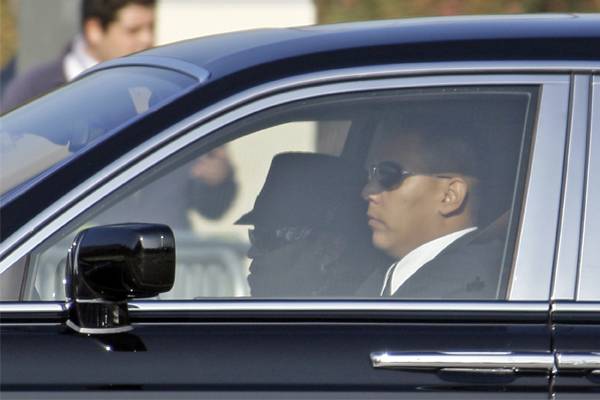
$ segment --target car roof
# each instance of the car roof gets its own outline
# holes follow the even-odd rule
[[[300,70],[306,72],[329,66],[333,68],[347,67],[368,64],[445,61],[490,60],[600,60],[600,54],[597,50],[600,43],[600,14],[538,14],[536,15],[448,17],[375,21],[280,29],[263,29],[210,36],[181,42],[152,49],[138,54],[148,56],[166,57],[188,62],[209,71],[211,81],[253,67],[277,64],[290,59],[301,63]]]

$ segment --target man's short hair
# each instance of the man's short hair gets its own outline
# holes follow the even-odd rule
[[[379,127],[379,133],[386,142],[396,137],[405,136],[416,142],[423,170],[410,171],[416,173],[456,173],[481,179],[485,177],[484,164],[481,159],[483,153],[481,136],[470,120],[460,113],[447,112],[440,107],[435,107],[430,104],[425,107],[412,106],[406,107],[399,112],[390,113]]]
[[[104,30],[113,22],[116,20],[118,12],[125,7],[132,4],[147,7],[155,7],[156,3],[156,0],[82,0],[81,11],[81,24],[84,25],[86,21],[96,18],[100,21],[100,24]]]

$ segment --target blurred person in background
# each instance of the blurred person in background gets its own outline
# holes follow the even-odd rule
[[[61,56],[52,61],[37,66],[13,79],[6,88],[2,105],[4,113],[16,107],[59,87],[75,78],[85,70],[101,62],[147,49],[154,45],[155,5],[157,0],[82,0],[81,9],[81,34],[74,38]]]

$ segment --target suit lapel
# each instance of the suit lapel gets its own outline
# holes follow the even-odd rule
[[[463,293],[469,291],[478,292],[482,287],[483,281],[477,276],[471,279],[471,271],[481,263],[483,268],[487,263],[487,258],[482,259],[481,255],[470,252],[470,246],[478,236],[478,231],[473,231],[456,240],[447,247],[432,260],[423,266],[405,282],[393,295],[394,297],[432,299],[469,297]],[[485,246],[485,250],[492,255],[497,251],[495,247],[488,250],[489,246]]]

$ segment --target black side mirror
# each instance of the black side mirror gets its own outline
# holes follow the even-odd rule
[[[127,304],[129,298],[151,297],[170,290],[173,286],[175,274],[175,242],[173,233],[167,225],[129,223],[94,227],[81,231],[75,239],[68,253],[66,273],[69,316],[67,325],[78,332],[89,334],[103,334],[124,332],[132,329],[129,323]]]

